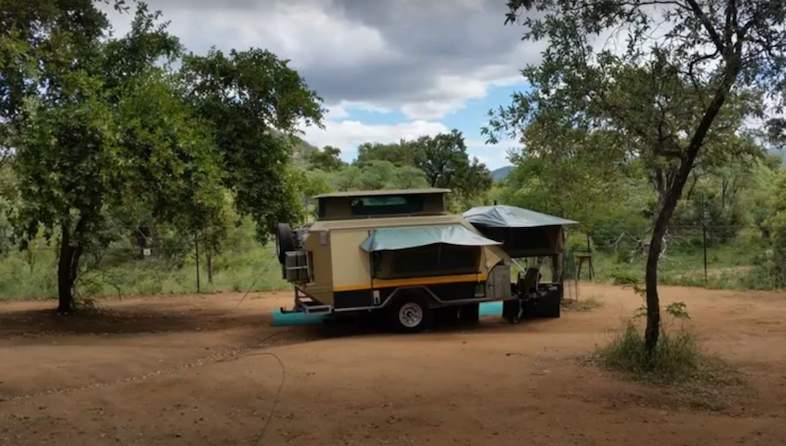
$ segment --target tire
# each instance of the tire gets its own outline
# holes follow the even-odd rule
[[[515,325],[520,323],[524,318],[524,306],[519,298],[508,300],[503,302],[503,317],[510,323]]]
[[[286,252],[294,250],[295,245],[292,230],[289,224],[285,223],[278,223],[276,229],[276,254],[280,263],[284,265]]]
[[[397,331],[405,333],[412,333],[421,331],[430,326],[433,319],[433,313],[423,298],[405,296],[400,298],[393,304],[389,310],[389,317],[392,327]]]
[[[478,302],[473,304],[462,305],[459,309],[459,322],[466,324],[475,324],[479,323],[479,306]]]

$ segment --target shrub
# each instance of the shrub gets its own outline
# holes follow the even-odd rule
[[[725,385],[742,384],[739,373],[719,358],[705,354],[702,350],[694,334],[683,327],[671,331],[663,328],[654,352],[647,352],[642,331],[630,320],[612,339],[610,343],[595,350],[593,360],[606,369],[621,372],[634,380],[663,385],[677,385],[687,391],[691,404],[713,409],[722,407],[724,403],[718,399],[717,386]],[[675,303],[667,307],[667,314],[676,319],[690,319],[683,303]]]
[[[622,371],[638,379],[659,383],[672,383],[686,381],[696,377],[704,360],[694,335],[688,331],[679,330],[674,333],[662,332],[655,350],[651,353],[647,351],[644,341],[644,336],[634,324],[630,321],[621,332],[616,335],[608,345],[601,347],[596,351],[595,355],[600,364],[609,369]]]

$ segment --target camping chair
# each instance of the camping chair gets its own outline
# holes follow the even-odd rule
[[[531,267],[524,272],[519,274],[517,284],[517,288],[520,293],[527,293],[527,294],[536,292],[538,284],[540,277],[539,269]]]

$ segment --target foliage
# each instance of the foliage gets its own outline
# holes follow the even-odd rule
[[[475,158],[469,158],[463,134],[455,129],[450,132],[431,136],[423,136],[414,140],[402,140],[398,143],[391,144],[365,143],[359,146],[359,153],[354,165],[361,169],[373,168],[380,166],[379,162],[385,162],[402,169],[403,176],[398,183],[418,185],[420,184],[418,170],[425,176],[426,185],[432,187],[449,188],[453,191],[455,199],[464,206],[484,195],[492,187],[492,177],[486,166]],[[338,188],[354,188],[356,187],[342,185]]]
[[[42,232],[46,240],[58,237],[58,289],[61,312],[70,312],[80,271],[97,266],[106,247],[130,234],[141,240],[153,229],[180,232],[182,240],[202,240],[211,255],[225,235],[228,204],[233,203],[243,214],[252,216],[257,225],[258,239],[265,242],[268,230],[278,220],[297,220],[302,210],[289,161],[292,145],[289,136],[298,125],[318,124],[322,114],[319,99],[296,72],[270,52],[252,49],[227,55],[215,50],[204,56],[187,55],[177,76],[171,69],[182,51],[177,38],[169,34],[158,12],[152,14],[144,3],[138,3],[129,33],[114,39],[105,15],[91,1],[44,2],[2,3],[0,14],[0,127],[3,166],[13,166],[14,193],[3,193],[0,224],[10,218],[23,248]],[[16,197],[13,212],[7,212],[8,197]],[[121,12],[126,9],[122,0],[113,3]]]
[[[771,241],[770,248],[764,252],[765,257],[762,262],[764,267],[768,269],[774,281],[773,285],[777,287],[786,287],[786,171],[781,171],[776,184],[776,190],[772,197],[773,201],[772,213],[770,217],[766,220],[766,224]]]
[[[402,166],[398,167],[389,161],[375,160],[369,160],[361,167],[353,165],[346,168],[336,176],[333,183],[337,190],[370,190],[426,187],[428,183],[423,172],[412,166]]]
[[[341,150],[331,146],[326,146],[321,150],[315,150],[308,155],[308,159],[309,167],[315,169],[320,169],[326,171],[335,171],[340,169],[346,165],[340,158]]]
[[[549,153],[576,150],[575,134],[610,134],[620,160],[634,159],[644,164],[657,195],[645,274],[648,317],[646,336],[647,348],[654,350],[659,336],[660,310],[657,288],[658,264],[664,245],[664,237],[690,175],[703,159],[721,159],[720,164],[736,155],[736,148],[745,147],[732,141],[745,117],[761,114],[761,93],[781,94],[786,83],[786,29],[786,5],[781,1],[727,2],[706,1],[596,2],[510,0],[507,22],[520,22],[525,26],[524,39],[547,41],[540,65],[522,70],[533,89],[514,96],[512,106],[500,109],[487,130],[493,140],[497,131],[532,139],[531,132],[546,129]],[[595,48],[597,35],[612,33],[624,36],[618,48]],[[653,32],[665,24],[665,32]],[[520,19],[519,12],[530,13]]]
[[[416,148],[414,165],[424,172],[430,187],[450,188],[462,198],[471,198],[491,187],[492,181],[490,173],[486,167],[476,159],[470,160],[466,152],[466,147],[463,135],[455,129],[448,134],[439,134],[435,136],[423,136],[412,143]]]
[[[712,385],[732,383],[731,370],[716,358],[709,357],[701,351],[694,334],[686,330],[678,330],[673,333],[663,332],[654,351],[650,352],[645,346],[644,337],[640,329],[634,323],[627,323],[623,329],[612,338],[609,344],[600,347],[595,351],[594,358],[602,366],[611,370],[622,372],[634,379],[657,384],[683,384],[698,381]]]
[[[369,162],[374,160],[381,161],[387,161],[399,167],[404,166],[414,166],[417,150],[413,145],[411,141],[402,140],[398,143],[386,144],[370,142],[361,144],[358,148],[358,155],[356,161],[357,166],[364,166]]]
[[[193,240],[172,229],[163,226],[155,229],[149,247],[152,255],[144,257],[140,256],[135,241],[128,238],[117,238],[98,253],[102,257],[98,263],[90,256],[84,259],[85,267],[79,277],[78,291],[81,297],[111,297],[165,293],[195,293],[195,263]],[[246,218],[227,225],[220,252],[215,253],[213,260],[213,283],[202,283],[202,292],[233,291],[237,292],[287,289],[290,285],[281,278],[280,268],[272,245],[261,245],[255,241],[255,224]],[[50,266],[57,261],[57,251],[39,238],[31,242],[29,251],[12,251],[2,256],[0,263],[0,301],[20,299],[48,299],[57,296],[57,283]],[[203,253],[200,264],[203,278],[206,274],[206,260]],[[230,209],[229,222],[238,217]]]
[[[190,54],[183,59],[181,75],[186,95],[204,121],[211,123],[217,146],[222,156],[223,168],[232,174],[224,176],[224,183],[234,194],[236,205],[242,214],[251,216],[257,224],[257,235],[260,241],[266,241],[270,230],[280,221],[296,222],[303,219],[301,202],[293,183],[291,169],[286,168],[291,152],[291,142],[285,135],[293,133],[298,125],[320,123],[323,111],[316,93],[308,89],[303,79],[283,61],[270,52],[256,49],[241,51],[232,50],[228,55],[214,49],[205,56]]]
[[[730,384],[734,382],[734,372],[721,361],[704,353],[699,346],[696,336],[684,326],[663,328],[655,349],[650,351],[646,346],[645,340],[639,327],[629,320],[619,332],[614,335],[609,343],[596,349],[594,353],[594,360],[607,369],[622,372],[634,379],[657,384],[675,384],[684,385],[698,382],[707,385]],[[686,305],[682,302],[673,302],[666,307],[667,313],[673,320],[684,321],[690,319]],[[646,317],[646,307],[641,307],[633,318]]]

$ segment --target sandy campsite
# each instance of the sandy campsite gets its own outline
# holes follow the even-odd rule
[[[63,319],[53,315],[51,302],[16,302],[0,304],[0,445],[46,444],[293,444],[402,444],[539,444],[622,445],[659,437],[659,444],[784,444],[786,432],[786,294],[663,287],[665,301],[685,301],[692,316],[689,328],[696,330],[705,347],[740,370],[741,383],[701,394],[631,382],[586,362],[595,345],[604,342],[641,303],[630,289],[598,284],[582,284],[581,297],[603,303],[590,311],[565,311],[560,319],[527,321],[515,327],[497,318],[483,318],[477,327],[444,327],[414,335],[395,334],[354,323],[293,327],[271,327],[271,311],[292,301],[289,292],[251,294],[239,305],[241,293],[174,296],[147,296],[99,301],[96,314]]]

